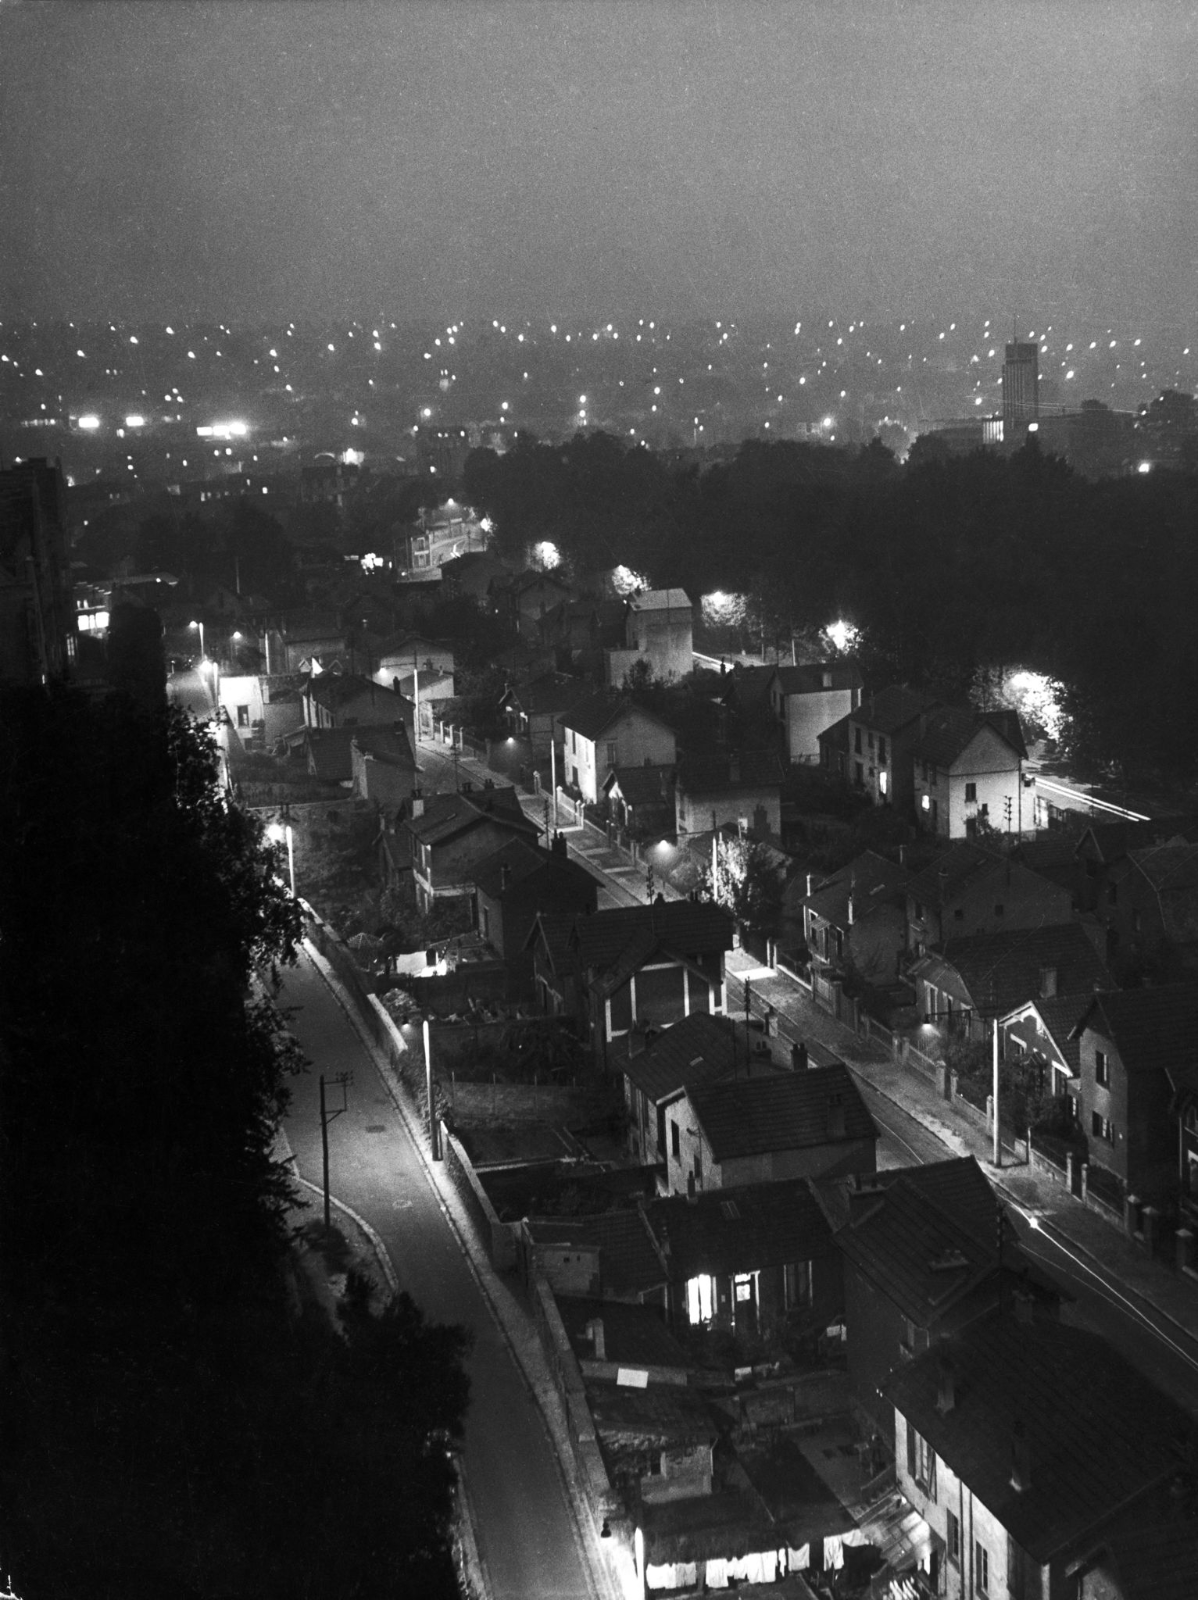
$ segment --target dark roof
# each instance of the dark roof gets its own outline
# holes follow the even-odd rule
[[[993,1205],[989,1241],[984,1241],[924,1195],[904,1176],[881,1191],[877,1203],[862,1210],[835,1238],[848,1258],[876,1284],[903,1313],[925,1328],[997,1269]]]
[[[1141,1493],[1166,1480],[1177,1467],[1173,1441],[1189,1419],[1099,1336],[1049,1318],[1022,1322],[1009,1313],[995,1314],[968,1325],[946,1343],[955,1381],[955,1404],[946,1412],[937,1408],[941,1354],[936,1348],[897,1369],[885,1383],[883,1392],[1026,1552],[1042,1564],[1069,1547]],[[1030,1466],[1031,1487],[1022,1493],[1010,1486],[1015,1421],[1022,1422]]]
[[[1114,1568],[1122,1600],[1193,1600],[1198,1594],[1198,1526],[1192,1518],[1181,1518],[1126,1530],[1107,1538],[1109,1565]]]
[[[1126,820],[1089,824],[1075,845],[1079,853],[1095,857],[1108,865],[1126,856],[1131,850],[1177,840],[1198,841],[1198,819],[1190,817],[1168,817],[1139,821]]]
[[[804,903],[831,925],[842,928],[848,926],[848,901],[852,895],[855,921],[867,916],[880,905],[905,904],[906,890],[912,879],[912,874],[906,867],[891,862],[868,849],[806,897]]]
[[[734,697],[738,704],[744,708],[767,703],[770,685],[780,670],[770,665],[746,666],[734,662],[732,674],[721,675],[717,690],[724,695]]]
[[[736,1063],[737,1050],[734,1026],[730,1019],[704,1012],[696,1012],[682,1019],[663,1032],[642,1052],[624,1062],[624,1076],[651,1101],[657,1103],[679,1092],[683,1087],[710,1081],[733,1069]]]
[[[751,1155],[877,1138],[877,1130],[852,1077],[843,1064],[755,1079],[739,1079],[689,1089],[688,1098],[717,1162]],[[843,1114],[843,1132],[832,1133],[836,1096]]]
[[[619,695],[604,691],[595,691],[576,701],[558,720],[562,726],[591,741],[598,739],[604,731],[625,715],[633,715],[645,718],[663,727],[669,727],[659,717]]]
[[[943,769],[950,767],[984,729],[989,728],[1009,745],[1019,758],[1026,758],[1026,748],[1016,720],[1013,728],[1009,718],[992,715],[981,715],[968,708],[939,707],[928,712],[922,722],[920,735],[912,747],[915,758]]]
[[[495,900],[516,890],[532,877],[538,877],[542,888],[551,880],[556,888],[569,886],[593,904],[597,894],[597,881],[581,865],[523,838],[514,838],[500,847],[476,866],[469,876],[482,892]]]
[[[938,906],[944,904],[968,884],[981,879],[1006,864],[1005,859],[971,842],[959,841],[939,853],[931,863],[913,877],[909,891],[916,899]]]
[[[510,686],[504,697],[505,701],[530,714],[561,713],[589,694],[588,685],[582,680],[560,673],[552,672],[543,674],[523,684]]]
[[[977,1011],[984,1016],[1004,1015],[1013,1008],[1040,995],[1044,970],[1055,969],[1057,994],[1082,995],[1110,987],[1112,979],[1083,928],[1074,922],[1025,929],[1017,929],[947,940],[942,950],[920,958],[911,973],[936,981],[956,973]]]
[[[1198,942],[1198,844],[1178,842],[1131,850],[1128,854],[1157,894],[1166,938],[1178,946]]]
[[[422,815],[407,819],[407,826],[423,843],[438,844],[484,821],[491,820],[536,837],[540,831],[536,823],[525,816],[514,788],[504,787],[435,795],[428,798]]]
[[[1172,1069],[1192,1058],[1198,1020],[1198,984],[1187,982],[1096,994],[1073,1030],[1079,1038],[1088,1026],[1114,1043],[1125,1069],[1131,1073]]]
[[[849,721],[888,736],[911,723],[922,713],[930,710],[937,705],[935,698],[920,691],[914,691],[896,684],[865,698],[857,709],[849,713]]]
[[[684,761],[679,771],[679,786],[685,792],[692,794],[733,789],[780,788],[784,780],[782,765],[775,751],[747,750],[735,755],[720,755]]]
[[[385,706],[388,702],[394,707],[397,716],[402,714],[402,698],[391,689],[378,684],[373,679],[349,673],[325,672],[312,677],[308,683],[306,692],[320,704],[332,710],[368,695],[373,700],[380,698]]]
[[[609,793],[613,783],[618,784],[623,800],[631,806],[673,805],[676,768],[672,763],[662,765],[620,766],[610,770],[603,786]]]
[[[574,936],[581,968],[611,969],[636,950],[644,949],[646,955],[658,947],[683,956],[731,950],[733,921],[728,913],[712,902],[659,901],[652,905],[604,909],[575,922]]]
[[[692,1364],[691,1358],[669,1331],[659,1308],[624,1302],[569,1296],[559,1293],[555,1298],[558,1311],[576,1356],[580,1360],[596,1360],[594,1345],[587,1333],[588,1324],[597,1318],[602,1320],[604,1329],[605,1360],[618,1365],[688,1369]]]
[[[649,1201],[644,1216],[668,1263],[671,1282],[684,1282],[701,1273],[720,1275],[747,1271],[830,1255],[834,1249],[831,1227],[806,1178],[745,1185],[702,1193],[693,1198],[677,1196]]]
[[[587,1378],[586,1383],[587,1402],[599,1434],[605,1440],[628,1436],[672,1443],[714,1443],[719,1432],[707,1403],[698,1389],[675,1383],[656,1383],[644,1388],[620,1385],[610,1380]]]
[[[833,690],[849,690],[862,687],[863,679],[855,662],[843,659],[799,665],[779,666],[776,671],[780,686],[784,695],[826,692]],[[830,675],[830,683],[824,683],[824,674]]]
[[[527,938],[525,948],[530,949],[542,942],[553,970],[559,974],[576,971],[576,954],[572,939],[577,914],[573,912],[555,912],[539,911]]]
[[[976,1238],[983,1241],[995,1239],[996,1197],[989,1181],[972,1155],[923,1165],[915,1168],[891,1169],[875,1174],[871,1181],[884,1186],[904,1178],[916,1192],[948,1214]]]

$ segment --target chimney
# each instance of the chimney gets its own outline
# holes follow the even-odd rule
[[[511,867],[506,863],[500,863],[500,889],[501,893],[506,891],[510,885],[511,873]]]
[[[604,1323],[601,1318],[593,1318],[587,1324],[587,1337],[592,1341],[594,1357],[598,1362],[606,1360],[605,1332]]]
[[[424,798],[420,795],[418,791],[414,791],[411,800],[411,814],[413,819],[419,818],[424,814],[425,804]]]
[[[1047,999],[1055,997],[1058,992],[1058,968],[1054,965],[1046,965],[1040,968],[1040,997]]]
[[[1030,1471],[1030,1450],[1022,1418],[1017,1417],[1013,1425],[1012,1444],[1012,1462],[1010,1482],[1012,1488],[1021,1493],[1026,1492],[1031,1486]]]
[[[872,1174],[864,1177],[860,1174],[855,1174],[852,1187],[847,1192],[850,1221],[854,1220],[871,1210],[884,1198],[885,1188],[876,1182]]]
[[[955,1409],[955,1373],[950,1352],[946,1346],[942,1346],[939,1357],[937,1372],[937,1391],[936,1410],[943,1415]]]

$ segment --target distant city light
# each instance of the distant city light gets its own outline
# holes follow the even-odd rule
[[[100,417],[94,414],[85,414],[77,418],[77,426],[81,429],[87,431],[96,431],[101,425],[101,421]]]
[[[132,414],[125,417],[124,421],[127,428],[136,428],[144,426],[146,420],[144,416],[139,414]]]
[[[1141,474],[1146,474],[1150,472],[1152,468],[1152,463],[1147,460],[1138,462],[1137,472]]]

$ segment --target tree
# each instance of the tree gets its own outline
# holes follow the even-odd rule
[[[723,907],[739,922],[755,932],[774,933],[782,905],[783,877],[772,852],[759,842],[740,837],[725,838],[717,833],[713,846],[714,860],[706,867],[700,887],[701,896]]]

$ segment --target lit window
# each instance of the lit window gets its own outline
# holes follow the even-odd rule
[[[715,1279],[709,1275],[700,1275],[687,1282],[688,1315],[691,1325],[696,1326],[711,1320],[715,1313]]]

